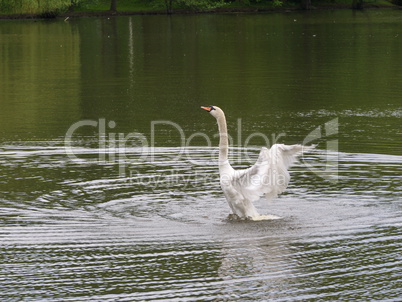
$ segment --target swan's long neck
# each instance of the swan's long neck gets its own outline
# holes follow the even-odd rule
[[[219,131],[220,140],[219,143],[219,166],[229,165],[228,158],[228,147],[229,143],[227,129],[226,119],[224,115],[222,115],[217,118],[217,120]]]

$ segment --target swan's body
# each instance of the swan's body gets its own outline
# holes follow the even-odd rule
[[[288,168],[302,152],[314,148],[300,145],[293,145],[275,144],[269,149],[263,147],[255,164],[247,169],[238,171],[233,169],[228,160],[228,139],[226,119],[223,111],[217,106],[202,107],[209,112],[217,119],[220,139],[219,144],[219,163],[220,184],[229,205],[236,216],[242,219],[260,220],[261,217],[252,203],[264,195],[268,199],[272,199],[285,190],[290,179]]]

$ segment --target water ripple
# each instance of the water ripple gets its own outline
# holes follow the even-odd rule
[[[401,156],[392,155],[338,153],[339,182],[333,183],[324,181],[301,163],[292,168],[292,181],[285,194],[270,204],[261,199],[256,205],[262,213],[279,215],[282,219],[255,223],[226,221],[229,209],[219,187],[216,166],[207,164],[194,166],[187,161],[178,162],[169,160],[178,152],[176,148],[159,148],[155,155],[156,163],[145,162],[135,166],[136,173],[122,177],[119,173],[119,161],[98,165],[70,162],[62,146],[51,145],[7,145],[0,153],[0,164],[5,174],[0,180],[3,189],[0,201],[0,210],[3,226],[0,230],[0,241],[2,245],[3,270],[0,274],[0,299],[6,301],[156,301],[198,301],[236,301],[255,300],[296,301],[338,299],[340,292],[346,300],[375,299],[394,300],[401,296],[400,283],[402,273],[401,200]],[[215,149],[199,147],[196,154],[198,162],[207,163]],[[314,162],[319,170],[326,156],[318,150],[304,159],[308,163]],[[89,148],[79,152],[92,156],[100,150]],[[238,162],[235,167],[246,167],[248,162]],[[249,151],[257,156],[258,149]]]

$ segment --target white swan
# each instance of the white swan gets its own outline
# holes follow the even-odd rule
[[[217,119],[220,139],[219,144],[219,170],[221,187],[235,217],[242,219],[260,220],[267,216],[259,215],[252,202],[259,199],[263,195],[270,200],[285,190],[290,179],[288,168],[302,152],[314,148],[314,146],[307,147],[300,145],[293,145],[275,144],[269,149],[263,147],[255,164],[248,169],[237,171],[232,168],[228,160],[228,139],[226,119],[223,111],[217,106],[200,107],[207,111]]]

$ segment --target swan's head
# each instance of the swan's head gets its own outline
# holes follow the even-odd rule
[[[207,107],[201,106],[201,108],[207,111],[213,116],[218,119],[219,117],[224,116],[224,114],[222,110],[219,107],[210,105],[211,106],[205,106]]]

